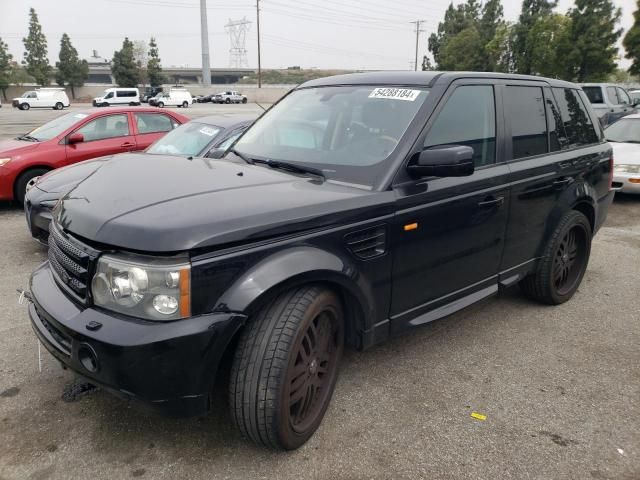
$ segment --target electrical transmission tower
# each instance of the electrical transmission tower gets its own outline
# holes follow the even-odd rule
[[[242,20],[229,20],[224,29],[228,32],[230,40],[229,61],[229,66],[233,68],[239,68],[248,67],[246,44],[246,35],[250,28],[251,22],[244,17]]]

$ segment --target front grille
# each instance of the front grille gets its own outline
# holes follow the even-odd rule
[[[92,265],[92,261],[97,257],[98,252],[79,241],[70,235],[62,232],[52,222],[49,238],[49,249],[48,256],[51,267],[55,274],[56,280],[66,292],[71,294],[74,298],[86,304],[87,296],[87,290],[90,279],[90,270]]]

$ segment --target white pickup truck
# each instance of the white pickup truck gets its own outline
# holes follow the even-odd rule
[[[226,103],[228,104],[233,103],[247,103],[247,97],[243,95],[236,91],[228,91],[219,93],[212,97],[212,103]]]

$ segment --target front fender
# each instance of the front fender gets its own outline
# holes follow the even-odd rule
[[[220,297],[215,308],[217,310],[240,312],[247,312],[269,293],[311,282],[321,282],[335,285],[348,294],[347,300],[355,300],[363,323],[358,327],[367,330],[375,317],[373,310],[374,298],[371,285],[348,258],[341,257],[329,251],[310,246],[298,246],[276,252],[264,258],[238,277]],[[349,309],[355,305],[348,305]]]

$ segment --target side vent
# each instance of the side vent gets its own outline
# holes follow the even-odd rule
[[[365,229],[347,234],[345,238],[348,248],[354,255],[362,259],[366,260],[380,256],[386,252],[387,244],[386,225],[378,225]]]

